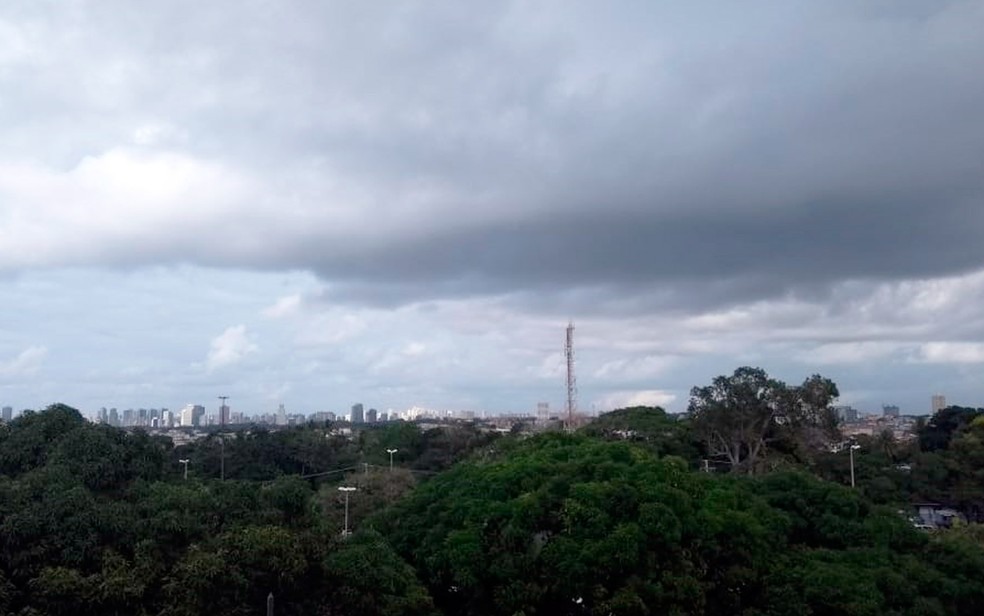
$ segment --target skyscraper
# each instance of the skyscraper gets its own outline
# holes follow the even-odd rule
[[[8,422],[12,421],[13,411],[12,407],[8,406],[4,406],[2,409],[2,419],[4,422]]]
[[[356,403],[351,408],[350,422],[354,423],[364,423],[364,408],[362,403]]]
[[[931,397],[931,410],[933,414],[934,414],[945,408],[946,408],[946,398],[944,394],[937,393]]]
[[[201,419],[205,413],[205,409],[203,405],[188,404],[180,411],[180,423],[182,427],[196,427],[201,425]]]
[[[275,424],[279,426],[286,426],[288,423],[285,406],[284,404],[280,404],[275,418]]]
[[[366,414],[366,421],[369,423],[373,423],[377,421],[378,413],[377,409],[371,407]]]

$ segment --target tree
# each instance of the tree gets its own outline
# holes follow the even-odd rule
[[[700,448],[689,421],[685,418],[679,419],[669,415],[660,407],[638,406],[618,409],[603,414],[580,430],[585,434],[611,440],[626,440],[644,444],[654,450],[659,456],[672,455],[679,456],[694,464],[698,462]]]
[[[724,457],[732,469],[754,474],[760,458],[766,451],[769,443],[782,439],[791,441],[795,447],[815,447],[836,432],[836,421],[830,406],[839,394],[835,383],[818,375],[810,376],[801,386],[791,387],[780,381],[772,378],[761,368],[739,367],[731,376],[717,376],[710,386],[692,388],[688,411],[695,430],[704,441],[710,455]]]
[[[946,450],[949,446],[952,439],[976,418],[984,414],[984,410],[957,406],[950,406],[936,412],[919,430],[917,434],[921,451],[928,452],[942,450]]]

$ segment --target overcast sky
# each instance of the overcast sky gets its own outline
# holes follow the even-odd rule
[[[574,320],[580,409],[591,411],[644,402],[684,411],[690,389],[742,365],[756,365],[791,383],[818,372],[837,381],[844,401],[871,412],[890,402],[909,412],[929,412],[931,394],[942,391],[953,404],[984,404],[984,0],[832,0],[753,2],[394,2],[15,0],[0,4],[0,405],[34,409],[60,400],[82,409],[206,405],[227,394],[234,411],[343,411],[356,401],[377,407],[528,411],[540,400],[563,407],[563,329]]]

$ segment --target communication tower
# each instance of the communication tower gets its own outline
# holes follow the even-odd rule
[[[576,409],[576,380],[574,372],[574,354],[573,343],[574,327],[573,322],[569,322],[566,332],[566,337],[565,352],[567,371],[567,398],[566,405],[567,416],[566,427],[569,432],[574,429],[574,416]]]

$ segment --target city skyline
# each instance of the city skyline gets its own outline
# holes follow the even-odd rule
[[[20,410],[61,402],[83,409],[216,403],[216,395],[241,408],[348,408],[358,399],[379,409],[413,405],[507,412],[565,404],[564,327],[576,322],[577,402],[583,412],[645,403],[685,411],[690,388],[749,364],[793,385],[818,372],[839,384],[842,405],[923,410],[937,391],[951,404],[984,407],[984,257],[983,88],[978,73],[984,50],[984,6],[980,2],[880,3],[767,2],[709,8],[690,3],[541,4],[428,2],[398,9],[369,3],[229,2],[154,4],[83,0],[66,7],[38,4],[0,6],[0,86],[6,94],[0,126],[0,403]]]

